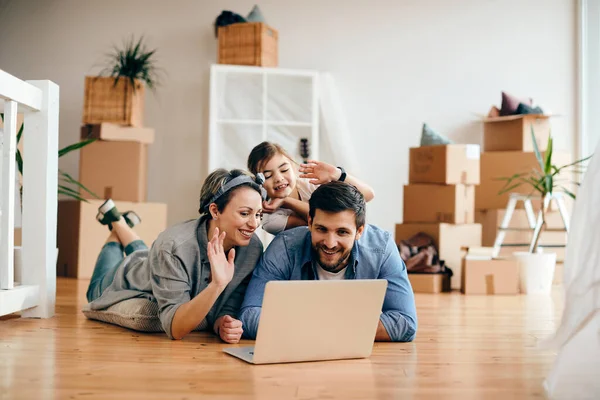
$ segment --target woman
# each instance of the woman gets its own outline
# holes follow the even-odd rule
[[[175,225],[162,232],[149,250],[132,229],[138,219],[134,213],[129,212],[121,216],[110,199],[99,208],[98,221],[111,227],[111,233],[98,258],[87,294],[91,309],[101,310],[127,299],[142,297],[158,303],[160,321],[164,330],[170,338],[180,339],[198,327],[203,330],[209,327],[226,343],[237,343],[243,333],[241,322],[236,319],[251,274],[263,251],[262,244],[254,232],[259,225],[261,214],[261,201],[265,198],[262,175],[255,177],[240,170],[229,171],[220,168],[208,176],[201,190],[200,207],[200,218]]]
[[[318,185],[333,181],[342,180],[355,186],[363,195],[367,202],[374,198],[374,193],[372,188],[351,175],[347,175],[343,168],[334,166],[320,161],[310,160],[305,164],[299,165],[299,172],[303,175],[299,175],[295,168],[297,165],[293,159],[280,145],[265,141],[253,148],[248,158],[248,170],[254,174],[263,173],[265,180],[264,187],[267,191],[268,201],[263,202],[263,215],[262,225],[264,230],[275,235],[287,229],[307,224],[308,212],[308,201]]]

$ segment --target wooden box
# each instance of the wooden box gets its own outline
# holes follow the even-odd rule
[[[85,89],[83,119],[83,124],[99,124],[105,122],[110,122],[115,124],[139,127],[143,127],[145,87],[141,81],[136,80],[135,85],[135,89],[128,79],[120,78],[115,86],[115,79],[111,77],[91,77],[89,76],[85,78]]]
[[[274,67],[278,66],[278,31],[272,28],[263,23],[238,23],[218,28],[218,64],[227,64],[257,66]]]

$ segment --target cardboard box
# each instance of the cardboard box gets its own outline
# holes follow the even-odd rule
[[[483,148],[484,152],[497,151],[519,151],[530,152],[534,151],[533,142],[531,136],[531,130],[533,128],[539,150],[544,152],[547,148],[547,143],[551,129],[549,115],[541,115],[527,114],[525,115],[518,115],[488,118],[484,119],[484,127]]]
[[[416,234],[422,232],[431,236],[438,250],[440,259],[444,260],[446,266],[452,270],[454,274],[451,279],[451,287],[454,289],[460,289],[461,277],[461,269],[462,259],[466,252],[464,247],[481,246],[481,225],[477,224],[466,224],[456,225],[444,223],[404,223],[395,225],[395,240],[397,244],[402,240],[407,239]]]
[[[470,259],[467,256],[463,261],[463,269],[462,276],[463,282],[461,290],[465,295],[515,295],[519,293],[519,268],[516,260],[484,259]]]
[[[84,147],[80,151],[79,181],[85,186],[101,198],[111,198],[115,200],[137,202],[145,202],[147,195],[147,163],[148,145],[137,142],[113,141],[97,141]],[[94,197],[80,189],[80,194],[83,198],[90,199]]]
[[[450,285],[450,277],[446,274],[429,274],[409,273],[408,276],[410,282],[414,293],[435,293],[448,292],[451,290]]]
[[[531,185],[524,184],[510,191],[509,193],[498,194],[504,188],[506,181],[498,180],[500,178],[509,177],[519,173],[530,173],[535,169],[539,170],[540,166],[533,152],[514,152],[489,152],[481,154],[481,181],[475,190],[475,206],[476,210],[494,209],[505,209],[508,203],[510,193],[519,193],[528,195],[532,193],[532,189]],[[552,159],[554,164],[560,166],[568,164],[571,159],[570,155],[564,152],[554,151]],[[569,174],[562,174],[558,176],[562,179],[573,179]],[[537,199],[533,203],[536,208],[541,204]],[[519,201],[516,206],[523,209],[523,202]]]
[[[57,275],[83,279],[91,278],[98,255],[110,233],[108,227],[100,224],[96,219],[97,211],[103,200],[92,200],[88,203],[72,200],[61,200],[58,204],[58,221],[57,242],[59,250],[57,270]],[[161,232],[167,228],[167,205],[160,203],[136,203],[115,201],[116,206],[121,212],[133,210],[140,216],[142,222],[134,227],[135,231],[149,247]]]
[[[150,144],[154,142],[154,129],[128,126],[123,126],[111,123],[100,123],[102,124],[86,125],[82,126],[81,131],[81,140],[92,139],[96,139],[110,141],[126,141],[137,142],[146,144]]]
[[[404,186],[403,201],[403,222],[442,222],[458,224],[474,223],[474,217],[475,187],[471,185],[448,185],[426,184],[411,184]]]
[[[467,184],[472,185],[479,184],[480,178],[479,168],[480,150],[479,145],[463,145],[453,144],[451,145],[440,145],[411,148],[409,155],[409,183]]]

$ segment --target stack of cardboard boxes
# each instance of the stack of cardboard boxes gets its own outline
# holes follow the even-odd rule
[[[396,244],[408,239],[417,233],[422,232],[432,237],[438,250],[440,259],[453,271],[450,287],[460,289],[461,277],[461,261],[467,247],[481,246],[482,234],[481,225],[475,223],[475,187],[480,181],[479,167],[480,149],[479,145],[463,145],[453,144],[410,148],[409,184],[404,187],[403,208],[403,224],[396,224],[395,235]],[[420,274],[409,274],[409,278],[415,292],[433,293],[442,291],[448,288],[447,275],[439,274]]]
[[[517,115],[512,116],[485,118],[484,123],[483,152],[481,156],[481,184],[476,188],[475,203],[476,212],[475,220],[483,226],[482,245],[488,247],[493,246],[508,203],[510,193],[532,194],[531,185],[523,185],[501,195],[499,194],[506,182],[498,179],[520,173],[528,173],[540,167],[535,155],[531,132],[533,128],[540,152],[545,152],[550,131],[550,121],[548,115]],[[465,277],[463,291],[467,294],[518,294],[518,278],[516,262],[508,260],[514,251],[528,251],[526,246],[506,246],[501,249],[500,257],[506,260],[472,261],[466,260],[463,273]],[[506,232],[504,244],[523,244],[531,242],[532,234],[522,202],[518,202],[517,209],[513,215],[509,227],[516,230]],[[566,244],[566,232],[544,232],[539,243]],[[548,228],[563,228],[559,212],[552,209],[548,214]],[[558,165],[568,164],[569,154],[553,150],[553,162]],[[540,201],[533,200],[536,217],[539,210]],[[563,259],[564,249],[557,249],[558,260]],[[562,265],[558,263],[556,277],[563,276],[559,269]],[[496,282],[490,285],[490,279]]]
[[[134,91],[122,82],[114,87],[112,78],[86,77],[83,124],[81,131],[81,139],[94,138],[98,140],[80,150],[79,181],[101,199],[96,199],[82,189],[79,195],[89,201],[60,200],[58,207],[58,234],[57,239],[59,250],[57,275],[85,279],[90,279],[98,255],[109,233],[108,228],[100,224],[96,219],[98,208],[107,198],[113,199],[120,213],[133,209],[143,221],[134,228],[139,237],[149,246],[167,226],[167,204],[147,202],[147,181],[148,147],[154,142],[154,130],[143,126],[143,85]]]

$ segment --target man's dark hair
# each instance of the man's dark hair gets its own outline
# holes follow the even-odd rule
[[[321,185],[313,192],[309,201],[309,215],[311,219],[314,219],[316,208],[326,212],[333,212],[335,213],[350,210],[354,212],[355,216],[356,227],[359,228],[365,224],[366,205],[364,197],[360,191],[354,186],[344,182],[335,181]]]

